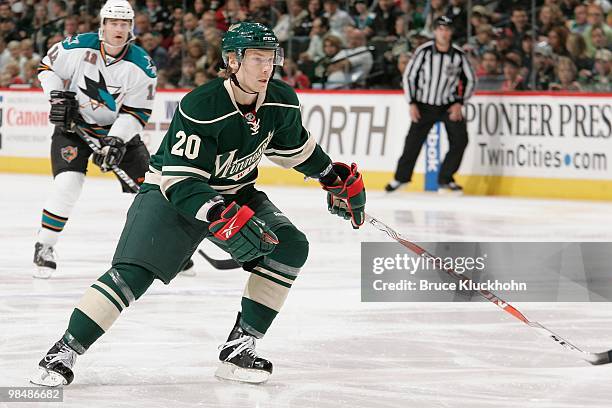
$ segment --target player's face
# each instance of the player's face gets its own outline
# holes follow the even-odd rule
[[[275,53],[273,50],[247,49],[244,57],[237,75],[240,83],[248,89],[254,92],[261,92],[265,91],[273,70]]]
[[[117,47],[123,46],[128,40],[131,25],[129,20],[111,19],[106,19],[104,23],[104,36],[105,42],[109,45]]]

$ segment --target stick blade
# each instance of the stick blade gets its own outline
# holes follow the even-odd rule
[[[608,350],[608,351],[597,353],[588,353],[590,354],[587,360],[590,364],[595,365],[603,365],[612,362],[612,350]]]

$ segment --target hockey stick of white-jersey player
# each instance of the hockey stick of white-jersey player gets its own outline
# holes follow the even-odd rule
[[[572,352],[575,356],[584,360],[594,365],[606,364],[612,362],[612,350],[598,353],[587,352],[582,350],[545,327],[538,322],[530,320],[516,308],[496,295],[486,290],[478,290],[477,292],[483,297],[503,310],[535,330],[540,334],[552,340],[566,349]],[[456,272],[451,268],[444,266],[444,262],[440,262],[441,258],[435,256],[419,246],[405,239],[399,234],[391,228],[379,220],[366,213],[366,222],[383,232],[415,254],[421,257],[435,260],[441,264],[445,272],[456,279],[462,281],[471,281],[471,279]]]
[[[112,165],[110,168],[121,180],[125,182],[128,186],[134,193],[138,193],[141,187],[124,171],[116,165]],[[82,140],[86,142],[93,152],[99,154],[101,153],[101,149],[78,125],[74,124],[71,130],[75,132]]]

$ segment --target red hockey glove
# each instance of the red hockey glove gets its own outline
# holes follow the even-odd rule
[[[332,166],[334,171],[338,176],[341,182],[336,185],[322,185],[323,189],[328,192],[327,197],[328,211],[345,219],[350,219],[354,230],[363,225],[365,218],[365,213],[366,193],[361,174],[357,170],[357,166],[354,162],[350,167],[347,164],[336,162]]]
[[[209,239],[230,253],[234,259],[240,262],[247,262],[254,259],[268,254],[272,252],[278,242],[276,235],[266,226],[264,222],[255,216],[253,211],[246,205],[240,206],[233,201],[221,214],[219,219],[210,224],[209,229],[212,234]]]

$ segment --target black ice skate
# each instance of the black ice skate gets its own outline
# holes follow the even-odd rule
[[[400,182],[396,180],[393,180],[387,184],[384,188],[384,190],[388,193],[394,192],[395,191],[401,188],[407,184],[407,183]]]
[[[56,387],[70,384],[74,380],[74,375],[72,369],[75,363],[78,353],[60,340],[48,351],[46,355],[39,363],[38,371],[31,377],[30,382],[34,384],[50,387]]]
[[[36,270],[34,272],[33,277],[38,278],[44,279],[48,279],[53,273],[56,269],[56,255],[53,247],[52,246],[37,242],[35,245],[35,251],[33,261],[36,266]]]
[[[460,195],[463,193],[463,189],[460,185],[456,184],[453,180],[447,184],[440,184],[438,190],[439,194],[447,194]]]
[[[255,338],[242,329],[239,324],[241,315],[239,312],[238,317],[226,343],[220,346],[221,351],[219,357],[221,364],[214,374],[219,378],[250,383],[261,383],[267,381],[273,370],[273,366],[270,361],[257,356],[255,349]]]

